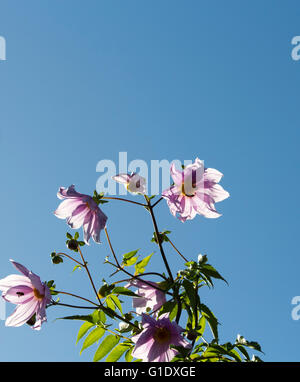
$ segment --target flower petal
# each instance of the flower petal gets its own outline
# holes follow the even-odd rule
[[[86,195],[76,192],[75,187],[76,186],[72,185],[67,188],[63,187],[60,187],[58,193],[57,192],[57,196],[59,199],[72,198],[80,198]]]
[[[81,199],[67,199],[63,201],[59,204],[59,205],[55,212],[54,211],[55,216],[61,219],[65,219],[71,216],[74,210],[76,210],[76,208],[82,204],[82,203]]]
[[[25,285],[30,287],[31,285],[30,279],[27,277],[23,275],[12,274],[0,280],[0,290],[4,292],[5,292],[10,288],[16,285]]]
[[[25,285],[18,285],[8,289],[2,296],[7,302],[10,302],[14,304],[23,304],[34,298],[33,288]]]
[[[28,321],[34,314],[36,310],[38,304],[38,300],[33,300],[25,304],[19,305],[17,307],[11,316],[8,317],[5,323],[6,326],[12,326],[17,327],[22,325]]]

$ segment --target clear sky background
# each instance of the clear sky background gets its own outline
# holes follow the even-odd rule
[[[221,322],[220,332],[221,342],[233,341],[238,333],[261,344],[267,361],[299,361],[300,321],[293,321],[291,299],[300,294],[299,269],[299,209],[297,204],[299,184],[299,109],[300,63],[291,59],[291,37],[300,34],[300,1],[252,0],[203,1],[73,0],[30,0],[19,2],[0,0],[0,33],[7,41],[7,61],[0,62],[0,101],[1,231],[0,278],[15,272],[7,259],[12,258],[28,266],[44,280],[55,279],[58,288],[93,297],[85,273],[72,272],[72,264],[52,265],[49,254],[54,250],[65,250],[66,223],[52,215],[58,204],[57,188],[74,183],[81,193],[93,192],[99,175],[95,165],[102,159],[118,160],[119,151],[128,151],[128,160],[142,159],[149,163],[153,159],[203,159],[207,167],[216,168],[225,174],[221,184],[231,193],[231,198],[217,205],[223,216],[215,221],[198,217],[184,224],[172,217],[165,202],[158,207],[159,228],[172,230],[174,241],[187,258],[196,259],[199,253],[207,253],[209,260],[229,282],[229,286],[217,281],[215,289],[204,293],[202,299],[214,312]],[[38,333],[28,327],[8,328],[0,320],[0,361],[91,361],[95,346],[79,356],[80,346],[74,346],[80,322],[54,321],[56,317],[77,313],[69,308],[48,309],[48,321]],[[142,209],[117,202],[104,205],[114,247],[119,254],[138,248],[146,255],[156,250],[151,270],[162,267],[158,251],[149,240],[153,232],[149,215]],[[84,251],[97,281],[107,278],[112,268],[101,263],[109,251],[103,235],[104,245],[92,245]],[[182,262],[171,248],[166,247],[173,271],[182,268]],[[13,307],[7,305],[8,314]]]

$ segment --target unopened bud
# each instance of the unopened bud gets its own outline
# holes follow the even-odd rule
[[[67,245],[70,250],[77,250],[78,248],[78,242],[76,240],[73,239],[69,240],[69,241]]]
[[[128,323],[124,322],[120,322],[119,325],[119,330],[122,331],[127,330],[130,325]]]

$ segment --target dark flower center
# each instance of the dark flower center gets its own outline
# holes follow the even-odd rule
[[[154,339],[159,343],[164,343],[169,342],[170,338],[171,338],[171,334],[167,328],[163,327],[159,328],[157,328],[154,334]]]
[[[34,295],[37,299],[42,300],[44,298],[44,294],[42,294],[37,290],[39,289],[34,288],[33,291]]]

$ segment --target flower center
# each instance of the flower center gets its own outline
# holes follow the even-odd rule
[[[165,343],[169,341],[171,337],[171,335],[168,329],[164,327],[160,327],[162,328],[157,328],[154,335],[154,339],[159,343]]]
[[[181,192],[184,196],[189,197],[193,197],[195,196],[195,192],[193,193],[186,191],[184,181],[181,186]],[[195,190],[196,186],[197,185],[193,183],[192,186],[192,190],[190,191]]]
[[[39,289],[34,288],[33,291],[34,295],[37,299],[42,300],[44,298],[44,294],[42,294],[37,290]]]

